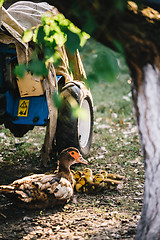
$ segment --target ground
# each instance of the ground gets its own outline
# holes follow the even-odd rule
[[[91,40],[82,52],[83,60],[85,65],[94,102],[94,136],[91,151],[87,159],[89,163],[88,166],[96,173],[104,169],[110,173],[117,173],[125,176],[126,180],[121,188],[114,191],[106,191],[90,194],[85,194],[75,193],[73,199],[66,205],[60,208],[36,210],[30,210],[20,209],[9,202],[5,197],[1,196],[0,201],[0,239],[71,239],[134,239],[137,226],[140,216],[143,200],[144,167],[140,147],[138,133],[133,113],[132,105],[130,80],[125,63],[121,58],[100,45]],[[53,171],[57,166],[53,158],[49,166],[46,170],[42,165],[40,151],[44,139],[45,127],[35,127],[33,131],[28,132],[23,138],[14,138],[12,134],[2,124],[0,132],[0,184],[9,184],[14,180],[32,173],[39,173]],[[101,71],[106,67],[101,66],[106,53],[110,58],[116,74],[114,81],[106,81],[106,78],[110,78],[112,74],[105,76],[105,74],[95,74],[95,69]],[[74,169],[82,170],[84,165],[76,165]]]

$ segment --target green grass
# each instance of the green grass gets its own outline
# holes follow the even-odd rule
[[[131,81],[129,73],[123,57],[98,43],[91,39],[81,53],[86,71],[89,78],[88,85],[91,90],[93,98],[95,111],[94,112],[94,122],[95,120],[93,142],[91,152],[89,158],[89,163],[92,169],[97,172],[103,169],[107,170],[109,172],[113,172],[125,175],[128,180],[122,192],[124,195],[131,194],[132,198],[137,191],[138,186],[141,186],[140,192],[142,193],[143,179],[144,175],[142,158],[137,127],[133,113],[133,105],[131,95]],[[115,71],[115,76],[110,81],[101,74],[94,71],[95,62],[96,60],[96,64],[103,64],[106,71]],[[140,210],[141,205],[137,204],[130,200],[129,202],[123,199],[120,203],[124,202],[123,206],[129,211],[134,209]],[[110,61],[114,64],[113,68],[107,68],[108,66],[100,56],[107,54]],[[131,201],[133,205],[130,205]]]

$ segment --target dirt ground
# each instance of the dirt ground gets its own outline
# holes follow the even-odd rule
[[[6,214],[5,216],[1,215],[0,228],[0,239],[4,239],[8,240],[13,239],[133,239],[135,235],[138,216],[136,215],[131,219],[125,218],[125,214],[121,213],[120,217],[118,212],[112,212],[111,207],[109,211],[107,211],[106,205],[108,205],[108,198],[103,195],[96,196],[92,196],[89,201],[93,201],[95,203],[87,207],[84,206],[84,202],[86,202],[86,196],[77,195],[77,204],[71,203],[60,209],[49,210],[35,211],[31,211],[21,210],[21,211],[17,208],[12,206],[8,206],[4,208],[3,213]],[[103,214],[98,210],[103,208]]]
[[[134,239],[135,234],[138,221],[140,217],[140,212],[142,204],[142,192],[138,192],[136,195],[128,189],[127,182],[123,188],[112,192],[105,192],[96,193],[91,195],[76,193],[70,203],[62,207],[53,209],[31,210],[20,209],[16,206],[10,203],[5,197],[1,196],[0,203],[0,239],[12,240],[15,239],[48,239],[94,239]],[[34,157],[31,153],[30,160],[19,161],[15,164],[10,166],[4,164],[0,169],[0,184],[9,183],[16,179],[26,175],[32,172],[44,172],[47,170],[42,168],[39,156],[34,161]],[[137,209],[137,203],[139,207]]]
[[[134,126],[130,125],[130,120],[126,120],[122,125],[114,124],[110,121],[106,123],[102,118],[102,123],[99,117],[96,117],[95,122],[94,137],[91,152],[87,159],[89,163],[87,167],[91,167],[94,173],[104,169],[111,173],[114,172],[125,176],[127,181],[123,183],[123,188],[113,191],[106,191],[93,193],[89,195],[85,194],[75,193],[73,199],[66,205],[60,208],[36,210],[31,210],[19,209],[19,207],[11,204],[2,194],[0,197],[0,239],[10,240],[23,239],[21,240],[42,239],[81,239],[95,239],[99,240],[114,239],[134,239],[141,211],[143,198],[143,181],[144,175],[142,159],[138,144],[137,131]],[[15,139],[9,132],[2,128],[0,132],[1,137],[0,150],[0,184],[8,184],[17,179],[32,173],[41,173],[50,171],[56,169],[56,164],[52,161],[49,168],[45,169],[42,166],[40,154],[40,150],[43,140],[40,134],[45,132],[40,128],[27,134],[21,139]],[[82,170],[84,166],[79,165],[74,167],[75,170]],[[105,122],[107,129],[103,130]]]
[[[118,192],[106,193],[101,193],[93,195],[80,194],[76,193],[72,201],[68,204],[60,208],[45,210],[42,209],[41,211],[20,209],[6,201],[5,197],[0,200],[0,239],[4,239],[8,240],[15,239],[127,239],[134,239],[136,231],[137,223],[139,219],[139,212],[130,213],[122,210],[120,198],[123,197],[123,190]],[[115,207],[119,207],[119,211],[115,211]],[[138,198],[137,201],[142,202],[141,198]]]

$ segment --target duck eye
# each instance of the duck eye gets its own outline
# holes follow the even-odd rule
[[[69,153],[72,155],[74,155],[76,153],[73,151]]]
[[[76,160],[80,159],[79,158],[79,153],[75,151],[70,151],[69,153],[71,156],[72,157]]]

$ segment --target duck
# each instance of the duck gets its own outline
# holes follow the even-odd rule
[[[4,195],[20,207],[34,209],[41,209],[52,208],[57,205],[63,205],[69,202],[73,195],[74,184],[73,177],[72,172],[71,174],[70,166],[76,163],[80,163],[87,164],[88,162],[83,158],[78,149],[71,147],[63,150],[60,154],[58,158],[58,166],[56,174],[33,174],[14,181],[14,182],[9,185],[0,185],[0,194]]]

